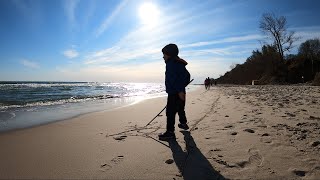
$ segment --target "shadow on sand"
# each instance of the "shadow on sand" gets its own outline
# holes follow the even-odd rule
[[[168,141],[171,151],[172,151],[174,160],[180,172],[184,179],[189,180],[199,179],[200,180],[205,179],[216,180],[225,179],[220,173],[215,170],[207,159],[201,152],[197,147],[192,136],[191,136],[190,132],[186,131],[179,131],[184,135],[184,139],[186,144],[186,148],[187,152],[184,152],[181,147],[175,139],[174,140],[170,140]]]

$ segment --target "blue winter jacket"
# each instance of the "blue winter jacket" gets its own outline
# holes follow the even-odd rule
[[[184,64],[178,61],[173,58],[171,58],[166,61],[165,84],[166,86],[166,92],[169,94],[176,94],[180,92],[186,92],[185,89],[186,82],[188,77],[187,73],[188,73]]]

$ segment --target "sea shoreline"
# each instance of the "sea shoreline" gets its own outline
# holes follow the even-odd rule
[[[57,122],[71,119],[87,114],[99,112],[110,111],[120,108],[133,105],[146,100],[155,98],[164,97],[167,95],[163,92],[163,93],[152,94],[141,96],[121,97],[117,97],[100,100],[94,100],[86,102],[67,103],[60,105],[53,105],[42,107],[36,107],[40,110],[34,111],[35,110],[30,111],[29,109],[33,109],[33,107],[29,108],[30,107],[19,108],[19,111],[15,112],[15,111],[0,112],[0,113],[4,114],[4,113],[8,114],[13,113],[14,119],[2,120],[0,124],[0,134],[5,133],[11,131],[19,130],[41,126]],[[196,91],[195,90],[200,87],[191,87],[193,88],[188,88],[188,92]],[[68,115],[65,115],[67,111]]]
[[[148,97],[120,97],[116,99],[109,99],[110,101],[114,100],[115,101],[127,101],[124,99],[134,99],[136,100],[131,100],[128,102],[120,103],[114,106],[110,105],[107,105],[107,106],[94,109],[87,112],[81,111],[82,110],[74,112],[75,115],[71,115],[66,117],[60,117],[58,114],[53,120],[49,120],[44,122],[39,122],[34,124],[26,125],[22,127],[13,127],[9,129],[0,129],[0,134],[12,131],[17,131],[25,129],[32,128],[39,126],[43,126],[61,121],[65,121],[79,117],[83,115],[100,112],[112,111],[121,108],[133,105],[146,100],[154,98],[160,98],[165,96],[163,94],[162,96]],[[82,104],[81,106],[84,108],[88,106],[88,102]],[[43,116],[46,117],[46,112],[41,112],[41,111],[38,113],[42,113]],[[21,118],[25,119],[24,115],[22,113],[21,117],[22,116]],[[70,106],[74,106],[76,104],[69,104]],[[30,117],[26,120],[28,120],[32,119],[32,117]],[[90,102],[93,103],[98,104],[100,103],[94,102]],[[42,119],[38,120],[41,121],[41,120]]]
[[[107,109],[105,109],[93,111],[82,113],[80,113],[76,115],[60,119],[58,119],[51,121],[38,124],[28,126],[24,127],[11,129],[7,130],[0,131],[0,135],[2,134],[9,133],[17,131],[22,131],[27,129],[38,128],[36,127],[46,126],[52,124],[57,123],[61,121],[67,121],[72,119],[76,119],[82,116],[87,115],[98,113],[106,112],[110,111],[114,111],[118,109],[127,107],[132,106],[133,106],[138,103],[151,99],[156,98],[162,98],[165,96],[159,96],[155,97],[151,97],[137,100],[133,102],[125,104]],[[124,97],[123,97],[121,98],[126,98]]]

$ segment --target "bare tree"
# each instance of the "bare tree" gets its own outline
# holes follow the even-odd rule
[[[293,31],[288,31],[287,28],[287,21],[285,17],[283,16],[278,17],[276,16],[272,13],[266,13],[264,14],[263,14],[261,19],[260,22],[260,26],[259,26],[263,33],[269,36],[273,41],[274,45],[276,48],[282,60],[284,59],[284,52],[287,51],[291,51],[289,50],[293,48],[293,42],[299,39],[295,36],[295,32]]]

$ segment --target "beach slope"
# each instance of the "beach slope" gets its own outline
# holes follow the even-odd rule
[[[158,141],[157,135],[165,131],[166,119],[165,111],[148,126],[144,127],[166,104],[166,97],[145,100],[133,105],[106,111],[83,115],[72,119],[26,129],[0,133],[0,179],[31,179],[35,178],[46,179],[148,179],[279,179],[320,179],[320,88],[316,87],[294,86],[217,86],[207,91],[200,89],[188,94],[186,110],[190,131],[180,131],[176,124],[176,133],[177,139],[166,142]]]

